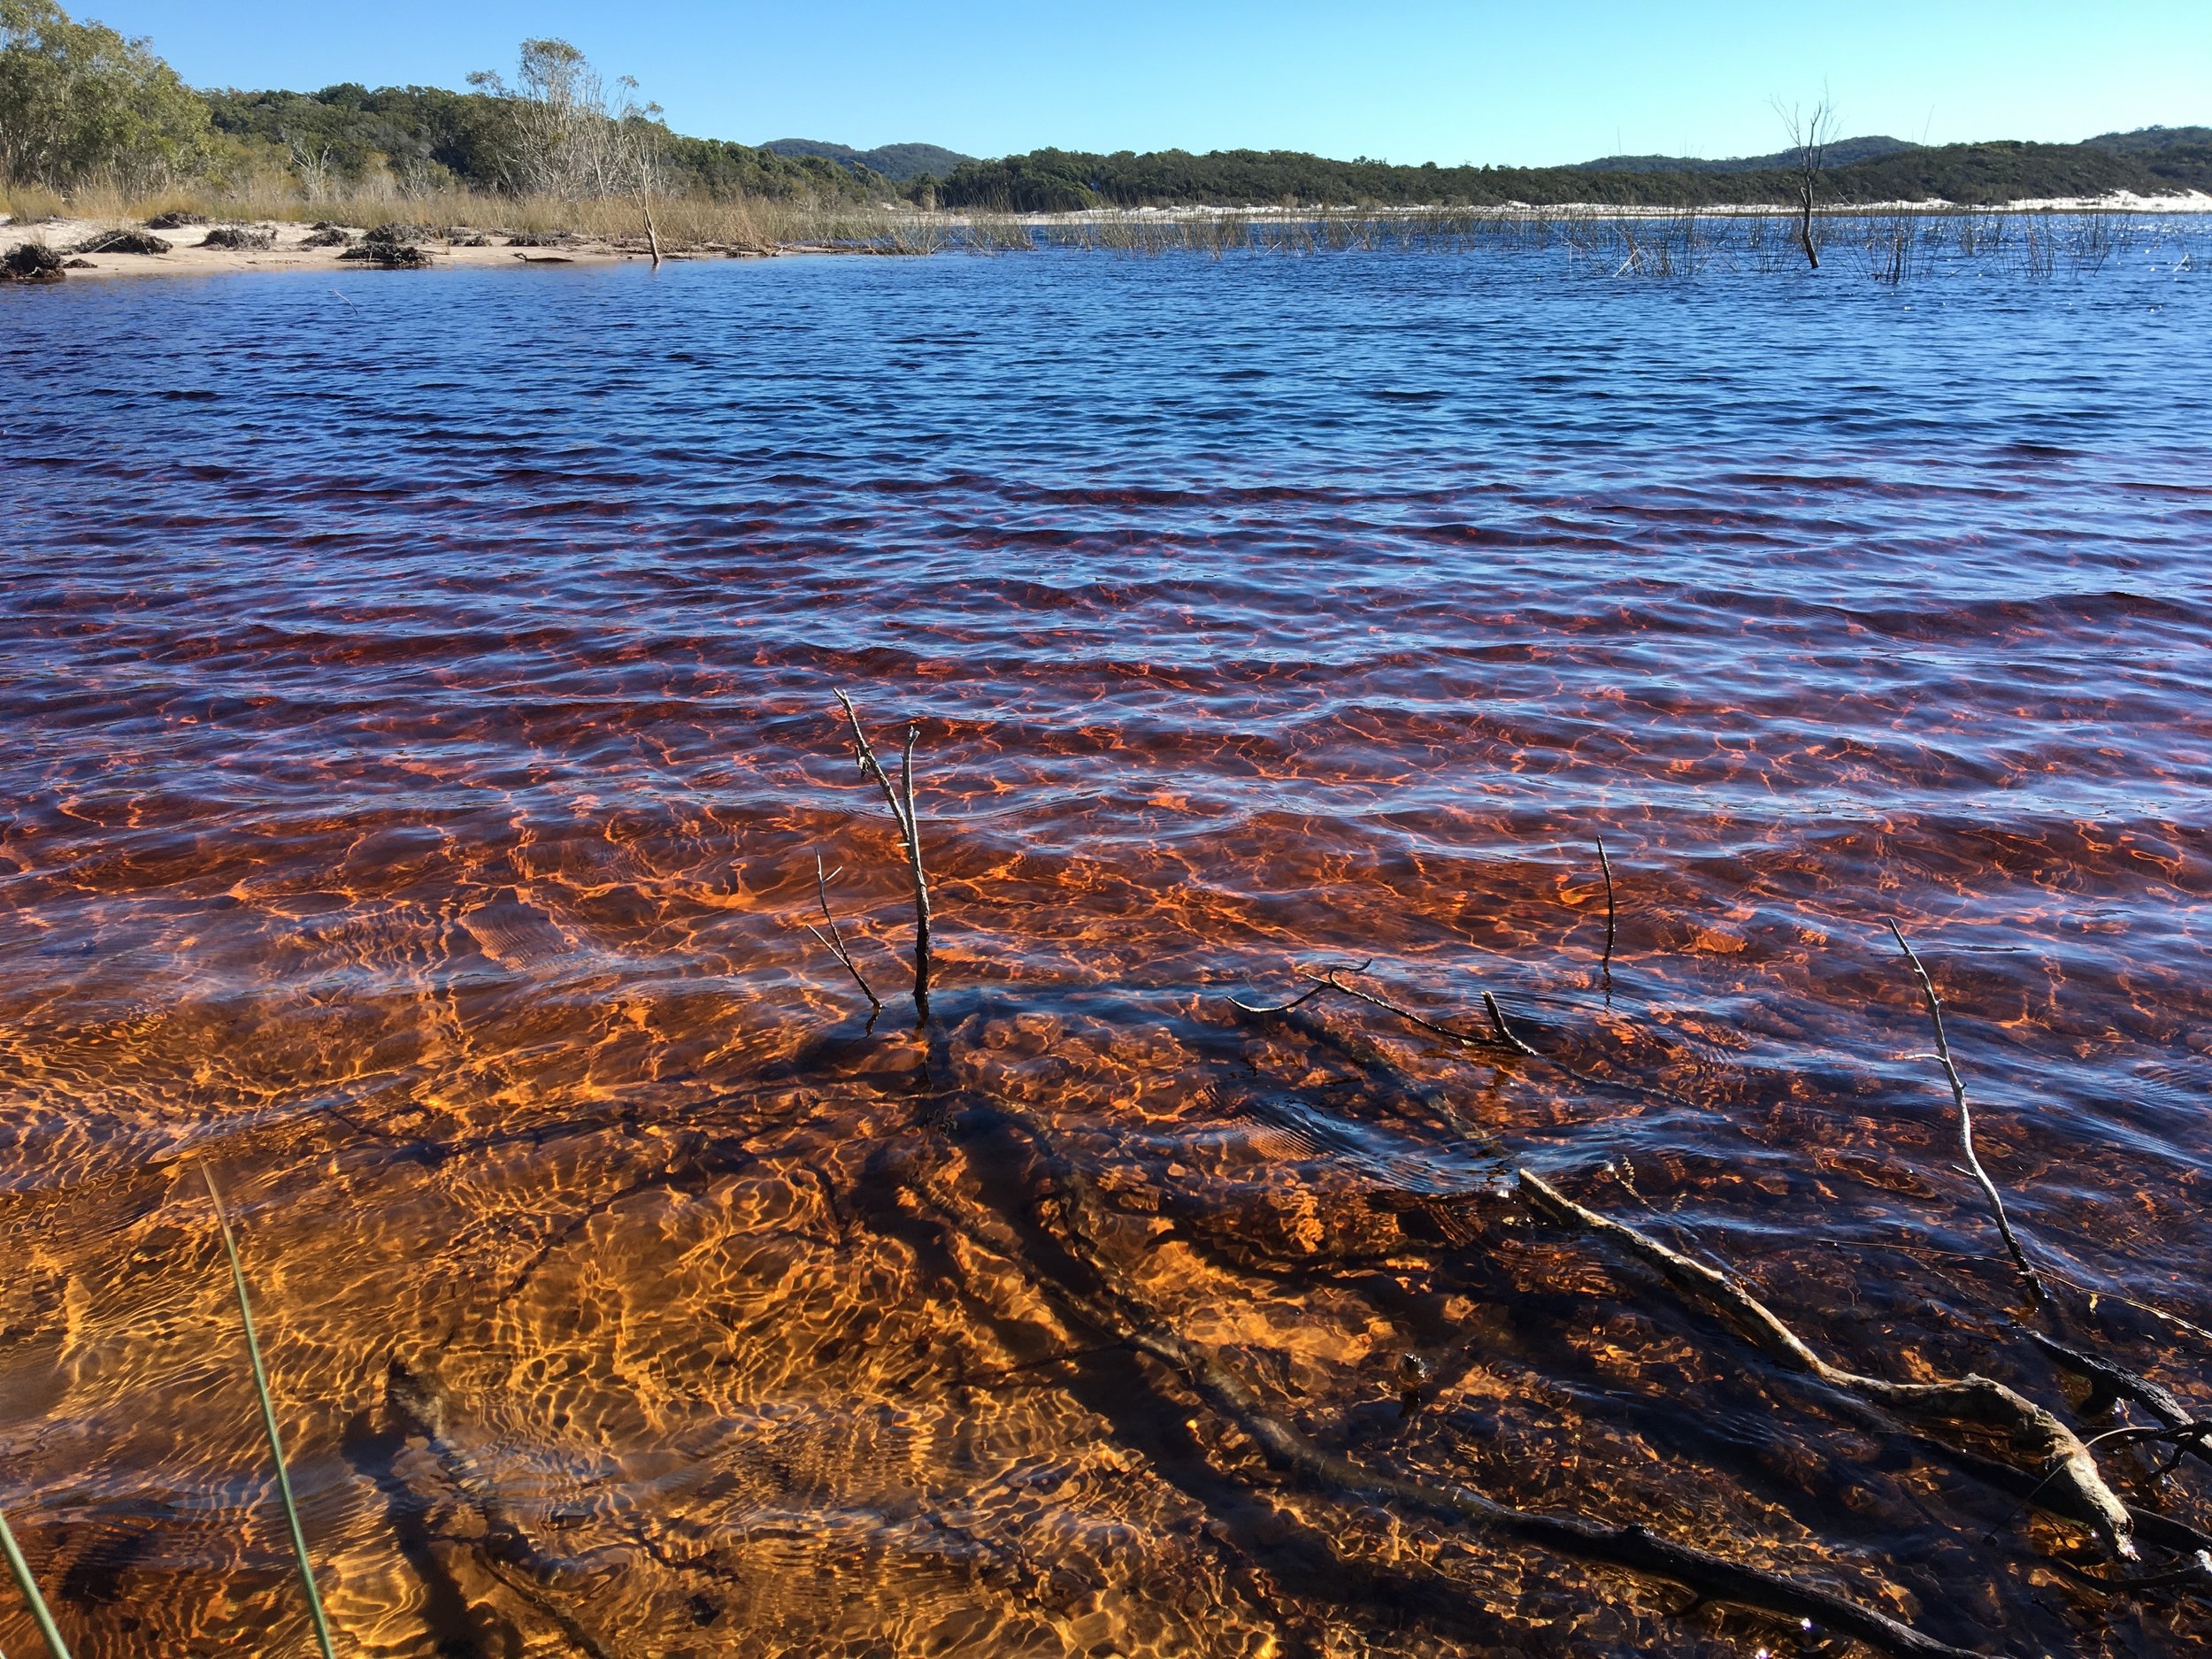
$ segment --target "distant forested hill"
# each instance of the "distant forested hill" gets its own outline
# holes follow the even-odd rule
[[[870,170],[900,184],[925,175],[944,176],[973,157],[936,145],[917,142],[887,144],[865,151],[833,142],[800,139],[778,139],[759,146],[764,150],[784,157],[822,157],[860,168]]]
[[[1618,155],[1572,165],[1572,171],[1617,173],[1746,173],[1780,170],[1792,159],[1786,151],[1758,157],[1712,159],[1661,155]],[[1909,143],[1885,136],[1869,136],[1839,141],[1827,147],[1828,165],[1837,166],[1918,148]]]
[[[1790,180],[1767,157],[1747,167],[1645,169],[1623,157],[1612,171],[1570,165],[1552,168],[1405,166],[1363,158],[1344,162],[1290,151],[1122,152],[1109,156],[1044,150],[996,160],[964,163],[938,183],[938,199],[946,205],[1064,211],[1088,206],[1333,204],[1552,204],[1579,202],[1663,206],[1747,204],[1787,200]],[[2147,196],[2192,189],[2212,193],[2212,129],[2186,127],[2108,135],[2070,146],[2006,142],[1921,148],[1901,145],[1830,167],[1824,195],[1837,203],[1937,198],[1964,204],[1993,205],[2015,200],[2131,191]]]
[[[353,183],[380,170],[403,183],[500,188],[507,180],[509,129],[501,100],[486,95],[420,87],[371,88],[347,82],[312,93],[225,90],[204,92],[216,130],[242,145],[266,147],[294,164],[326,157],[334,178]],[[727,198],[740,194],[775,198],[879,199],[896,194],[889,180],[866,167],[812,155],[784,155],[728,142],[669,134],[663,143],[666,189]]]

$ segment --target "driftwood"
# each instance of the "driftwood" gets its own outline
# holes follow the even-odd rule
[[[2042,1479],[2070,1494],[2082,1515],[2117,1556],[2136,1560],[2133,1517],[2103,1479],[2089,1448],[2055,1416],[2003,1384],[1978,1375],[1927,1383],[1896,1383],[1850,1371],[1825,1361],[1729,1274],[1690,1258],[1635,1229],[1571,1201],[1531,1171],[1521,1170],[1517,1179],[1533,1207],[1556,1221],[1596,1233],[1651,1265],[1678,1290],[1731,1317],[1761,1349],[1789,1368],[1809,1373],[1844,1393],[1911,1422],[1968,1424],[2006,1431],[2012,1443],[2032,1448],[2043,1462]]]
[[[1340,975],[1364,975],[1371,965],[1372,957],[1360,964],[1333,964],[1317,971],[1298,969],[1299,977],[1310,981],[1310,989],[1280,1004],[1252,1004],[1234,997],[1229,998],[1233,1006],[1253,1014],[1273,1015],[1289,1012],[1330,990],[1380,1010],[1425,1032],[1469,1048],[1506,1048],[1532,1057],[1538,1054],[1509,1029],[1492,994],[1486,990],[1480,995],[1491,1025],[1490,1032],[1469,1031],[1435,1022],[1404,1006],[1344,981]]]
[[[912,772],[913,753],[919,735],[918,726],[910,724],[904,741],[900,780],[896,786],[880,764],[859,721],[849,695],[841,689],[833,692],[849,720],[857,764],[864,777],[876,780],[895,818],[907,857],[908,872],[915,901],[916,926],[913,995],[918,1022],[926,1024],[929,1015],[928,996],[931,971],[931,901],[918,836]]]
[[[2030,1331],[2029,1339],[2066,1371],[2091,1380],[2092,1391],[2083,1408],[2084,1416],[2096,1416],[2124,1399],[2140,1406],[2157,1420],[2160,1427],[2151,1431],[2120,1431],[2096,1437],[2101,1442],[2127,1438],[2170,1440],[2177,1448],[2176,1456],[2191,1455],[2212,1464],[2212,1452],[2207,1449],[2206,1440],[2212,1435],[2212,1421],[2192,1415],[2185,1404],[2162,1386],[2116,1364],[2038,1332]]]
[[[1701,1602],[1725,1602],[1852,1639],[1899,1659],[1968,1659],[1972,1651],[1941,1642],[1871,1607],[1753,1566],[1662,1538],[1640,1525],[1611,1525],[1585,1517],[1526,1511],[1459,1485],[1437,1485],[1379,1471],[1326,1450],[1265,1408],[1257,1394],[1210,1350],[1182,1337],[1135,1292],[1114,1281],[1104,1265],[1088,1219],[1095,1202],[1087,1181],[1059,1151],[1045,1127],[1002,1102],[993,1110],[1031,1141],[1050,1172],[1061,1245],[1095,1278],[1095,1293],[1051,1279],[1038,1282],[1075,1319],[1152,1357],[1178,1375],[1198,1397],[1249,1440],[1268,1463],[1339,1502],[1372,1502],[1585,1563],[1678,1585]]]
[[[1967,1167],[1985,1194],[2002,1240],[2032,1301],[2039,1306],[2048,1300],[2047,1291],[2026,1256],[2008,1221],[2001,1196],[1978,1159],[1974,1142],[1971,1115],[1962,1081],[1949,1050],[1943,1024],[1941,1004],[1928,972],[1893,919],[1887,924],[1921,987],[1932,1025],[1938,1060],[1948,1083],[1958,1113],[1961,1146]]]

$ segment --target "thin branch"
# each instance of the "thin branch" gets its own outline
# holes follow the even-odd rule
[[[839,688],[833,693],[847,716],[855,745],[856,758],[864,777],[874,779],[893,814],[906,852],[916,912],[914,1001],[918,1022],[928,1021],[928,993],[931,972],[931,901],[921,850],[914,801],[912,759],[919,726],[910,723],[904,743],[900,786],[895,786],[880,764],[860,724],[849,694]]]
[[[70,1652],[40,1592],[27,1563],[4,1516],[0,1513],[0,1554],[4,1554],[12,1576],[28,1607],[34,1621],[53,1659],[70,1659]]]
[[[1481,992],[1481,999],[1499,1041],[1529,1057],[1541,1057],[1537,1051],[1520,1038],[1510,1029],[1494,996],[1488,989]]]
[[[818,896],[826,933],[810,923],[803,924],[812,935],[828,949],[849,973],[873,1009],[880,1010],[882,1003],[863,975],[844,942],[829,905],[826,889],[828,875],[825,873],[821,856],[817,854]]]
[[[204,1164],[200,1169],[213,1207],[228,1260],[244,1333],[246,1347],[266,1438],[290,1534],[317,1640],[325,1659],[334,1659],[334,1653],[288,1474],[265,1367],[254,1326],[246,1281],[229,1221],[211,1170]]]
[[[1227,998],[1233,1005],[1249,1013],[1263,1015],[1277,1015],[1293,1010],[1334,987],[1333,981],[1325,978],[1315,979],[1308,990],[1281,1004],[1265,1005],[1249,1003],[1233,996]]]
[[[2186,1565],[2162,1572],[2133,1577],[2115,1577],[2091,1573],[2058,1559],[2051,1563],[2075,1581],[2116,1593],[2131,1593],[2193,1585],[2201,1588],[2212,1584],[2212,1552],[2199,1550],[2191,1556]]]
[[[1922,988],[1932,1025],[1938,1059],[1949,1085],[1959,1116],[1960,1141],[1967,1166],[1986,1196],[2002,1240],[2033,1302],[2040,1306],[2048,1300],[2047,1291],[2025,1255],[2009,1223],[2001,1196],[1979,1161],[1974,1143],[1971,1115],[1962,1081],[1947,1046],[1939,999],[1924,966],[1893,919],[1886,923]]]
[[[1343,981],[1340,974],[1367,974],[1373,958],[1356,966],[1333,964],[1319,971],[1298,969],[1299,976],[1311,982],[1310,989],[1282,1004],[1261,1006],[1231,997],[1233,1005],[1253,1014],[1276,1014],[1289,1011],[1330,990],[1379,1009],[1424,1031],[1466,1047],[1491,1048],[1502,1046],[1532,1056],[1541,1057],[1509,1029],[1488,991],[1482,994],[1494,1028],[1491,1033],[1471,1032],[1439,1024],[1401,1004]]]
[[[1605,942],[1601,960],[1601,969],[1609,993],[1610,982],[1609,964],[1615,948],[1617,932],[1617,912],[1614,883],[1609,858],[1601,835],[1594,838],[1604,881],[1607,903],[1607,921]]]
[[[1759,1348],[1788,1368],[1811,1375],[1849,1395],[1910,1420],[1965,1423],[2006,1429],[2016,1444],[2035,1447],[2046,1460],[2045,1475],[2078,1501],[2092,1526],[2123,1559],[2138,1559],[2131,1513],[2105,1481],[2087,1446],[2054,1415],[2003,1384],[1978,1375],[1924,1383],[1896,1383],[1849,1371],[1824,1359],[1730,1274],[1697,1262],[1632,1227],[1577,1204],[1531,1172],[1522,1169],[1517,1178],[1533,1207],[1555,1220],[1599,1234],[1653,1267],[1675,1288],[1729,1317]]]

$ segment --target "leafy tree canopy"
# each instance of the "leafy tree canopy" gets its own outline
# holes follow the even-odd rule
[[[157,188],[198,169],[209,154],[209,107],[142,39],[129,39],[97,22],[75,23],[53,0],[0,0],[0,174],[58,188],[105,178],[131,191]]]

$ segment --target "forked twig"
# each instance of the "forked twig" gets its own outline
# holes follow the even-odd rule
[[[70,1652],[40,1592],[27,1563],[3,1514],[0,1514],[0,1552],[4,1554],[12,1578],[25,1600],[42,1638],[53,1659],[70,1659]]]
[[[848,718],[855,747],[856,759],[864,777],[875,780],[893,813],[907,856],[915,902],[916,918],[914,999],[918,1022],[928,1020],[928,994],[931,968],[931,901],[918,836],[912,772],[913,752],[919,735],[918,725],[910,724],[904,741],[900,781],[895,786],[882,766],[859,722],[850,697],[841,688],[833,693]]]
[[[1886,923],[1923,990],[1932,1026],[1938,1060],[1947,1080],[1959,1116],[1960,1141],[1967,1167],[1985,1194],[2004,1243],[2033,1301],[2039,1305],[2048,1301],[2047,1291],[2026,1256],[2010,1225],[2001,1196],[1978,1159],[1974,1141],[1971,1115],[1962,1079],[1949,1050],[1944,1027],[1940,1001],[1927,972],[1893,918]]]
[[[230,1267],[265,1435],[274,1467],[280,1497],[318,1642],[325,1659],[334,1659],[332,1640],[314,1576],[286,1463],[263,1359],[259,1348],[241,1260],[222,1199],[211,1170],[203,1164],[201,1171],[212,1203]]]
[[[830,876],[825,873],[821,856],[817,854],[818,896],[826,933],[810,923],[803,923],[808,932],[827,949],[849,974],[874,1010],[881,1010],[882,1003],[863,975],[844,942],[829,905],[826,884]]]

